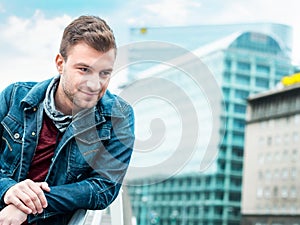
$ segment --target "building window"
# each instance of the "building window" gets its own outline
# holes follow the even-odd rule
[[[237,62],[237,69],[239,70],[250,71],[251,66],[250,63],[242,62]]]
[[[270,188],[266,187],[264,191],[264,196],[266,199],[270,199],[271,195],[271,193]]]
[[[297,176],[297,169],[294,167],[292,167],[291,170],[291,178],[295,179]]]
[[[290,160],[289,159],[288,155],[288,151],[286,150],[285,149],[282,153],[282,157],[281,160],[286,161]]]
[[[239,113],[244,114],[246,111],[246,106],[238,104],[235,104],[234,107],[234,111],[235,113]]]
[[[278,169],[275,169],[274,172],[274,177],[273,175],[274,179],[279,179],[280,176],[279,173]]]
[[[268,137],[267,140],[267,145],[270,146],[272,145],[272,137]]]
[[[234,128],[239,129],[244,129],[245,127],[245,121],[240,119],[234,119],[233,124]]]
[[[230,89],[228,88],[222,88],[224,97],[226,98],[224,99],[229,99],[230,97]]]
[[[230,69],[232,64],[232,61],[230,59],[226,59],[225,61],[225,65],[226,69]]]
[[[243,156],[243,152],[244,153],[242,148],[234,147],[232,149],[232,154],[234,157],[241,158],[242,160]]]
[[[295,187],[293,185],[290,189],[290,197],[295,199],[296,197],[297,199],[297,191]]]
[[[288,191],[286,187],[282,187],[281,192],[281,197],[283,198],[287,198],[288,196]]]
[[[271,162],[272,160],[272,154],[271,153],[267,153],[266,156],[266,162]]]
[[[231,79],[231,74],[227,72],[226,71],[223,75],[223,80],[226,82],[230,83]]]
[[[269,80],[264,78],[256,78],[255,80],[255,84],[257,87],[268,88],[269,86]]]
[[[244,141],[244,135],[239,133],[233,133],[233,140],[234,144],[241,145],[243,145]]]
[[[277,68],[276,69],[276,76],[280,78],[282,78],[282,77],[290,74],[290,69],[287,67],[279,67]]]
[[[289,144],[290,142],[290,136],[287,134],[285,134],[283,138],[283,140],[285,144]]]
[[[274,156],[275,161],[279,162],[281,158],[280,155],[280,153],[278,152],[276,152],[275,151]]]
[[[215,195],[217,200],[223,200],[224,196],[224,193],[222,192],[217,192],[216,195]]]
[[[299,140],[299,133],[298,132],[294,132],[293,135],[293,140],[294,142],[298,142]]]
[[[274,186],[276,187],[273,187],[273,195],[275,198],[278,197],[278,187]]]
[[[292,159],[296,160],[297,159],[298,151],[297,149],[293,149],[292,154]]]
[[[288,177],[288,173],[289,175],[288,171],[289,170],[285,168],[283,169],[282,170],[282,179],[287,179]]]
[[[270,67],[265,65],[257,65],[256,67],[256,71],[259,73],[267,75],[270,73]]]
[[[256,194],[258,199],[262,198],[263,196],[263,188],[259,187],[260,188],[257,188]]]
[[[207,186],[211,185],[211,178],[210,177],[206,177],[205,182]]]
[[[242,170],[242,164],[238,163],[232,163],[231,166],[232,171],[241,172]]]
[[[246,76],[238,74],[236,76],[236,83],[238,84],[245,85],[249,85],[250,83],[250,77],[248,76]]]
[[[271,180],[272,176],[270,171],[268,170],[265,172],[265,176],[266,180]]]
[[[240,99],[247,99],[249,95],[249,92],[248,91],[240,90],[235,90],[235,98]]]
[[[231,201],[235,201],[239,202],[241,199],[241,194],[239,193],[229,193],[229,200]]]

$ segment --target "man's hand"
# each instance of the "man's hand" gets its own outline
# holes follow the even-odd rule
[[[21,225],[27,218],[27,214],[20,210],[15,206],[11,204],[7,206],[0,211],[0,225]]]
[[[18,208],[20,210],[27,214],[31,214],[42,213],[44,208],[48,207],[47,206],[47,201],[43,191],[45,191],[49,192],[51,190],[46,182],[34,182],[28,179],[18,183],[10,188],[5,194],[4,197],[4,201],[6,205],[12,204]]]

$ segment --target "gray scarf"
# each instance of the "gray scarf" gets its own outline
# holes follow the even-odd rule
[[[60,76],[55,76],[49,85],[47,89],[45,99],[43,103],[45,112],[49,118],[53,121],[54,124],[60,132],[64,132],[65,131],[72,120],[72,116],[70,115],[65,115],[61,112],[56,109],[55,104],[54,98],[57,87],[59,82]]]

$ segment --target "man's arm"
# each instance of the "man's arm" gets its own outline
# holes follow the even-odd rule
[[[35,216],[29,215],[29,222],[32,222],[40,218],[46,218],[54,215],[71,212],[78,209],[103,209],[110,205],[117,196],[119,192],[124,177],[126,173],[133,149],[134,139],[134,116],[132,108],[128,106],[126,117],[112,122],[113,124],[113,130],[111,134],[111,138],[105,146],[105,150],[101,152],[101,158],[94,163],[93,169],[88,178],[79,182],[56,186],[51,186],[51,191],[45,194],[48,203],[48,207],[44,209],[43,213]]]
[[[4,196],[4,202],[6,205],[11,204],[15,205],[16,207],[22,211],[27,214],[31,214],[42,213],[43,209],[47,207],[47,201],[45,195],[44,196],[44,191],[49,192],[50,190],[47,183],[45,182],[34,182],[31,180],[27,179],[14,185],[10,188],[7,191]]]
[[[20,210],[15,206],[13,204],[9,204],[11,205],[8,205],[3,209],[0,211],[0,224],[18,225],[20,225],[24,222],[25,222],[27,218],[27,214]]]

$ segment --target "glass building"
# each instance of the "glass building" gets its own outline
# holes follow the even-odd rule
[[[291,29],[287,26],[276,24],[236,24],[238,25],[165,28],[140,28],[132,29],[132,41],[153,40],[170,42],[184,47],[200,58],[212,73],[223,96],[217,104],[221,105],[221,110],[217,112],[219,120],[217,128],[219,136],[214,138],[218,141],[210,146],[207,138],[215,125],[211,123],[212,117],[207,96],[217,95],[217,92],[201,92],[190,82],[183,78],[182,71],[170,66],[160,66],[155,62],[135,64],[131,67],[128,80],[132,82],[147,77],[164,78],[170,80],[182,88],[193,101],[200,127],[198,131],[199,137],[196,147],[195,153],[184,167],[169,177],[164,172],[169,168],[160,166],[156,172],[154,165],[147,173],[139,174],[138,170],[133,170],[128,180],[128,188],[134,215],[138,225],[160,224],[165,225],[177,225],[181,224],[190,225],[236,225],[241,223],[241,200],[244,146],[244,136],[246,105],[246,100],[249,95],[267,90],[276,86],[283,76],[294,72],[290,57],[291,49]],[[137,45],[129,50],[129,60],[135,62],[141,55],[146,58],[152,54],[159,52],[161,61],[169,61],[173,56],[180,57],[180,53],[165,45]],[[143,120],[153,115],[156,109],[161,109],[165,106],[152,107],[151,101],[135,106],[137,121],[137,134],[142,130]],[[207,170],[200,171],[199,166],[204,158],[207,150],[217,152]],[[151,161],[159,160],[172,150],[171,142],[165,145],[159,153],[150,156]],[[187,145],[179,149],[176,160],[180,160],[189,149]],[[168,92],[173,92],[157,83],[156,88]],[[176,128],[176,123],[172,123],[172,116],[168,116],[167,111],[163,110],[167,118],[171,118],[171,127]],[[177,138],[169,131],[170,139],[176,143]],[[144,158],[136,158],[135,164],[143,163]],[[156,85],[144,85],[143,89],[151,89]],[[157,131],[163,129],[159,125]],[[206,84],[201,85],[209,85],[209,79]],[[187,63],[183,59],[182,64]],[[167,164],[170,168],[173,164]],[[162,179],[165,175],[166,179]]]

